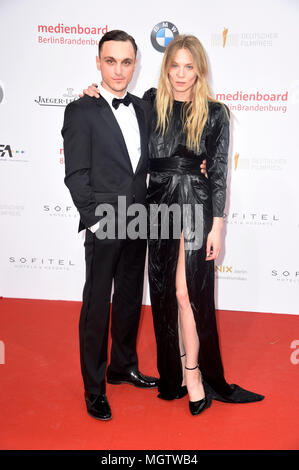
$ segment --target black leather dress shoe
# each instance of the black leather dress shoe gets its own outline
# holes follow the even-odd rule
[[[108,370],[107,375],[107,382],[110,384],[118,384],[125,383],[133,385],[140,388],[156,388],[158,385],[158,379],[153,377],[143,375],[140,371],[134,370],[128,371],[124,373],[118,373]]]
[[[87,409],[89,415],[96,419],[103,420],[110,420],[112,417],[111,410],[107,398],[105,394],[95,395],[97,394],[91,394],[85,391],[85,398]]]

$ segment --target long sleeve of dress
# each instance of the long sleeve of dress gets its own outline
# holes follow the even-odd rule
[[[143,100],[151,102],[153,104],[156,97],[157,89],[155,88],[151,88],[146,91],[145,91],[143,96],[142,98]]]
[[[229,118],[230,114],[228,108],[225,104],[226,112],[222,104],[213,103],[213,111],[211,117],[211,134],[209,138],[208,152],[207,167],[207,171],[210,183],[212,194],[213,217],[223,217],[226,198],[226,189],[227,167],[228,159],[229,137],[229,127],[230,123]]]

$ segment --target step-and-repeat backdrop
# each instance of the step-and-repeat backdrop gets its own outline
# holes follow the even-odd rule
[[[216,304],[219,309],[298,314],[299,273],[298,250],[299,226],[298,176],[299,172],[298,137],[299,93],[298,38],[299,4],[297,0],[256,0],[249,2],[234,0],[192,0],[185,2],[174,0],[143,2],[135,0],[104,2],[96,0],[0,0],[0,42],[1,58],[0,81],[0,216],[1,220],[0,295],[7,297],[72,300],[81,300],[85,274],[83,235],[77,233],[78,215],[64,182],[64,160],[61,130],[65,106],[79,95],[88,84],[101,81],[96,66],[97,43],[103,34],[110,29],[123,29],[134,36],[139,47],[139,63],[129,90],[140,96],[150,87],[156,86],[165,45],[178,33],[190,33],[199,37],[207,53],[210,69],[210,81],[214,96],[229,106],[232,117],[224,249],[216,263]],[[144,303],[150,305],[147,276],[144,291]]]

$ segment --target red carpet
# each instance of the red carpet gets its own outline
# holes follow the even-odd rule
[[[227,404],[214,401],[210,409],[196,417],[191,416],[188,409],[188,397],[168,403],[158,399],[156,390],[141,390],[129,385],[107,385],[107,394],[114,418],[108,422],[97,421],[87,415],[83,398],[83,387],[79,363],[78,336],[78,322],[81,302],[48,301],[13,299],[0,299],[0,339],[5,347],[5,363],[0,365],[0,449],[101,449],[210,450],[214,449],[269,450],[299,449],[299,364],[291,363],[291,343],[299,338],[299,316],[226,311],[217,312],[222,354],[227,380],[267,396],[262,402],[249,404]],[[138,351],[141,371],[150,375],[156,375],[156,352],[150,307],[143,307],[138,342]]]

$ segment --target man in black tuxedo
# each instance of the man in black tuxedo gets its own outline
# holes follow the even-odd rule
[[[118,196],[125,196],[127,208],[132,203],[145,203],[148,154],[148,137],[150,113],[146,102],[126,91],[136,65],[137,48],[133,38],[123,31],[114,30],[105,34],[99,43],[99,54],[96,65],[102,76],[99,99],[86,96],[69,104],[66,108],[62,133],[64,140],[65,170],[65,183],[69,189],[74,203],[80,214],[79,230],[86,229],[85,247],[86,275],[79,326],[81,369],[84,383],[87,412],[97,419],[107,420],[111,418],[111,411],[106,395],[106,384],[107,350],[111,288],[114,280],[111,327],[112,344],[110,362],[107,372],[107,381],[112,384],[127,383],[146,388],[155,388],[159,380],[144,375],[139,371],[136,350],[136,341],[142,301],[146,243],[146,239],[117,238],[118,228],[116,226],[116,238],[98,239],[100,218],[96,213],[97,206],[102,203],[110,204],[114,208],[117,219]]]

